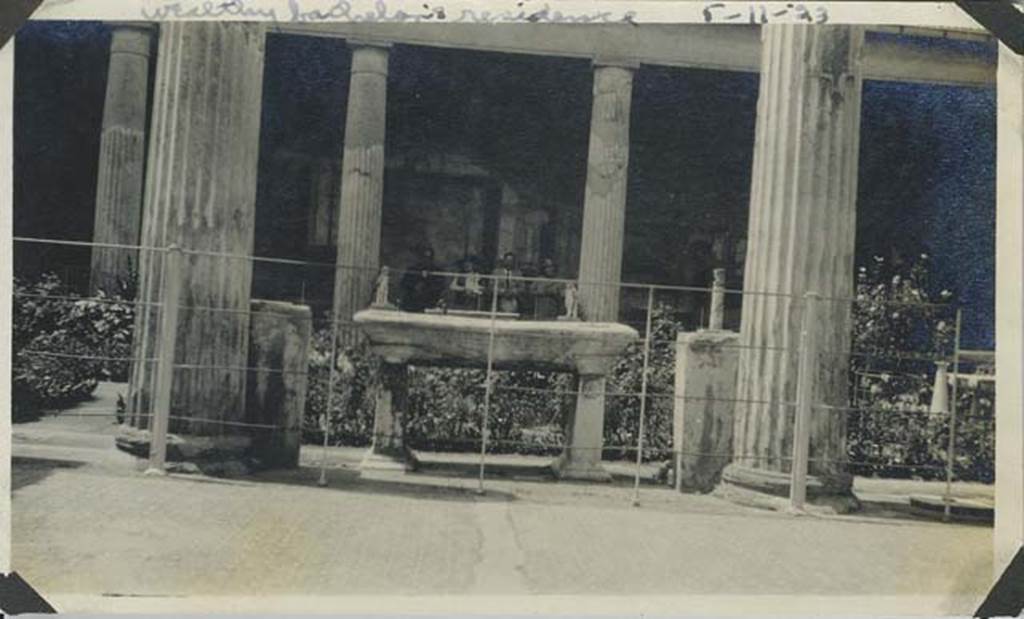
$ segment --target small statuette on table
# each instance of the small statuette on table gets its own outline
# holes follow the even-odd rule
[[[376,282],[374,295],[374,299],[370,308],[379,309],[397,309],[394,305],[389,302],[389,282],[390,276],[388,267],[384,265],[381,270]]]
[[[573,321],[579,320],[579,307],[578,290],[575,283],[571,282],[566,285],[564,299],[565,314],[558,317],[558,320]]]

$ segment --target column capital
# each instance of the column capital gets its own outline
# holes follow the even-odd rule
[[[347,46],[353,50],[363,48],[378,48],[385,51],[389,51],[393,47],[393,43],[389,41],[383,41],[368,39],[349,38],[351,39],[346,39]]]
[[[595,56],[592,60],[593,68],[617,68],[634,71],[640,68],[640,60],[621,57],[607,56]]]
[[[159,29],[159,22],[143,21],[115,21],[113,22],[109,22],[110,27],[115,30],[124,29],[133,29],[153,33],[157,32]]]
[[[117,22],[112,24],[111,54],[121,53],[141,55],[148,58],[151,53],[151,43],[158,31],[158,24],[147,22]]]
[[[388,72],[388,61],[391,43],[366,42],[357,40],[349,40],[348,44],[352,52],[351,73],[372,73],[386,76]]]

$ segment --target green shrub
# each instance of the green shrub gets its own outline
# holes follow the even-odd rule
[[[924,257],[896,272],[880,258],[858,271],[850,369],[850,388],[855,410],[847,416],[847,446],[852,472],[861,475],[942,479],[947,458],[949,418],[929,414],[936,358],[948,358],[952,352],[954,331],[952,295],[945,291],[933,297],[928,294],[928,258]],[[489,452],[554,454],[565,441],[564,429],[575,405],[576,381],[572,375],[546,372],[495,371],[489,422]],[[410,368],[407,437],[410,446],[424,450],[478,451],[484,407],[485,371],[479,369],[431,368]],[[667,304],[654,308],[645,412],[645,460],[665,459],[671,456],[676,335],[682,328]],[[638,340],[625,351],[608,375],[604,431],[605,459],[634,458],[639,428],[640,398],[643,376],[643,344]],[[373,430],[375,386],[378,368],[368,348],[346,352],[353,368],[351,380],[337,380],[330,418],[330,441],[336,444],[369,445]],[[957,479],[992,481],[994,456],[991,393],[981,392],[972,410],[973,389],[961,388],[958,394],[957,442],[954,469]],[[306,412],[306,440],[323,440],[320,419],[324,409],[329,369],[329,335],[324,330],[315,334]]]
[[[942,291],[937,295],[929,295],[928,255],[897,269],[879,257],[858,270],[850,380],[851,393],[856,411],[847,418],[847,449],[852,471],[856,474],[907,478],[944,479],[947,459],[950,417],[928,413],[933,391],[936,359],[952,359],[955,333],[955,312],[950,291]],[[984,481],[993,480],[993,436],[991,398],[979,392],[976,410],[971,413],[971,402],[976,390],[960,385],[957,400],[956,453],[953,472],[958,479]]]
[[[42,354],[37,354],[32,351],[45,351],[63,355],[93,356],[96,352],[82,341],[64,329],[53,332],[41,334],[31,340],[28,350],[19,351],[15,360],[14,382],[37,396],[41,404],[48,406],[59,406],[87,398],[99,383],[98,377],[103,373],[101,365],[96,361],[87,359],[59,357]]]
[[[84,298],[72,293],[54,274],[48,274],[31,283],[15,280],[12,330],[13,366],[12,370],[14,417],[18,421],[34,417],[41,409],[59,407],[88,398],[100,380],[127,381],[129,361],[97,359],[97,357],[126,358],[131,356],[134,315],[133,303],[120,296],[108,297],[102,293],[93,298]]]
[[[550,454],[557,451],[564,440],[562,428],[575,401],[570,392],[574,389],[572,377],[568,374],[534,371],[495,371],[488,420],[488,451],[498,453]],[[452,368],[413,368],[410,372],[410,419],[407,431],[411,445],[418,448],[459,451],[474,451],[479,450],[486,395],[484,370]]]
[[[485,393],[485,370],[433,367],[410,367],[408,378],[408,407],[410,413],[406,428],[406,439],[413,448],[428,450],[473,451],[479,450]],[[525,372],[496,372],[489,419],[489,452],[548,453],[563,442],[561,429],[573,398],[565,393],[573,388],[570,376],[561,373]],[[372,439],[379,364],[365,344],[339,351],[328,423],[328,443],[366,447]],[[323,442],[323,415],[327,402],[331,358],[330,331],[325,329],[314,333],[303,431],[304,441]],[[521,391],[527,390],[552,389],[562,393],[551,394]]]
[[[328,418],[329,440],[332,444],[359,446],[369,445],[372,435],[374,420],[375,391],[379,373],[379,363],[364,345],[340,351],[336,356],[336,371]],[[305,442],[323,442],[323,415],[327,406],[332,356],[330,329],[321,329],[313,334],[308,370],[307,395],[303,425],[303,435]]]
[[[565,428],[575,405],[576,377],[566,373],[521,370],[517,371],[495,371],[488,425],[488,452],[555,455],[565,442]],[[485,370],[436,367],[409,367],[407,441],[415,449],[446,451],[476,451],[480,448],[485,396]],[[367,347],[344,351],[354,370],[349,379],[338,378],[335,382],[329,425],[329,443],[357,446],[369,445],[373,428],[375,387],[378,367]],[[651,349],[646,421],[646,455],[664,455],[671,449],[672,395],[674,376],[674,337],[679,325],[671,320],[668,308],[657,308],[653,323],[655,345]],[[325,329],[314,334],[310,363],[304,439],[311,442],[323,441],[322,420],[329,378],[330,334]],[[606,457],[633,457],[631,447],[636,441],[640,397],[608,396],[605,429],[606,445],[626,445],[626,449],[606,449]],[[611,373],[606,387],[609,392],[635,394],[641,391],[643,348],[636,343],[624,354]]]
[[[644,415],[644,458],[649,459],[663,459],[671,456],[675,369],[675,338],[683,325],[673,319],[672,307],[660,304],[654,308],[651,321],[651,346],[649,351],[647,394]],[[605,447],[604,458],[634,458],[639,431],[640,399],[638,395],[607,397],[604,436]],[[608,391],[616,394],[640,394],[643,381],[643,341],[638,341],[629,347],[612,370],[608,382]]]

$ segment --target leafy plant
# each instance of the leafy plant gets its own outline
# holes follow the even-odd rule
[[[33,417],[43,408],[62,406],[87,398],[101,380],[125,381],[130,362],[123,360],[131,356],[134,315],[134,305],[128,298],[100,293],[92,298],[84,298],[72,292],[56,275],[48,274],[31,283],[15,280],[12,333],[13,355],[14,419],[19,420]],[[131,290],[132,286],[123,286],[122,293]]]
[[[852,470],[856,474],[929,479],[944,479],[948,453],[950,416],[929,412],[937,360],[951,361],[955,335],[955,312],[952,293],[946,289],[932,296],[928,279],[929,256],[923,254],[907,265],[894,266],[879,257],[858,269],[850,379],[851,397],[856,409],[847,420],[847,448]],[[956,403],[958,416],[971,409],[971,400],[977,395],[979,399],[975,415],[959,418],[956,428],[957,455],[953,466],[957,478],[986,481],[992,480],[992,435],[990,399],[961,384]]]
[[[479,448],[484,407],[485,374],[484,370],[435,367],[410,367],[408,375],[408,415],[405,440],[414,448],[428,450],[473,451]],[[547,453],[561,443],[566,404],[572,398],[564,393],[573,389],[568,375],[541,372],[496,372],[488,423],[491,452]],[[364,343],[335,353],[336,370],[328,418],[328,443],[365,447],[372,440],[376,391],[379,387],[380,364]],[[304,432],[305,441],[323,442],[323,422],[331,371],[331,335],[328,328],[315,333],[310,361]],[[559,393],[541,393],[546,389]]]
[[[359,446],[368,445],[372,437],[374,418],[375,394],[379,377],[379,362],[370,352],[365,344],[339,349],[332,347],[330,328],[314,332],[309,361],[307,392],[303,430],[305,441],[323,442],[325,410],[329,443]],[[331,379],[331,366],[333,362],[335,371],[333,385]]]
[[[671,455],[675,369],[675,339],[682,326],[673,316],[672,307],[658,304],[653,310],[651,321],[651,343],[648,362],[647,394],[644,415],[644,458],[667,458]],[[605,439],[605,457],[635,457],[635,447],[638,441],[641,397],[639,397],[643,384],[643,342],[639,341],[630,345],[614,367],[608,379],[609,392],[623,395],[606,398]]]
[[[858,271],[850,363],[850,390],[855,409],[847,418],[847,450],[854,474],[943,479],[948,447],[949,417],[929,414],[936,359],[949,359],[953,349],[954,327],[953,295],[948,290],[931,295],[926,255],[910,264],[896,268],[879,257]],[[566,425],[575,406],[576,381],[572,375],[537,371],[495,371],[488,423],[490,452],[553,454],[564,444]],[[485,371],[478,369],[413,367],[409,369],[407,440],[414,449],[475,452],[479,448],[484,407]],[[668,303],[654,307],[646,389],[644,457],[655,461],[671,454],[676,334],[684,328]],[[624,352],[608,376],[604,431],[605,459],[634,458],[639,430],[641,388],[643,384],[643,342],[635,342]],[[375,393],[379,368],[367,347],[346,351],[345,357],[353,368],[350,378],[336,381],[329,419],[330,442],[366,446],[372,437]],[[993,468],[992,400],[990,392],[962,386],[957,397],[959,403],[954,470],[958,479],[991,481]],[[305,430],[307,440],[322,440],[321,418],[324,410],[330,363],[329,334],[320,331],[314,338]]]

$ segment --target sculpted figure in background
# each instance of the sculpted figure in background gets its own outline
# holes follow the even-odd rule
[[[516,267],[516,257],[514,253],[507,252],[493,273],[494,277],[492,285],[497,287],[498,301],[498,311],[509,313],[518,313],[519,305],[518,298],[520,283],[517,279],[520,275]]]
[[[536,318],[542,320],[552,320],[558,317],[561,305],[563,301],[563,284],[553,280],[557,277],[557,270],[552,259],[544,258],[541,263],[540,276],[551,281],[538,281],[534,287],[534,304]]]
[[[563,320],[579,320],[579,308],[578,289],[575,283],[571,282],[566,285],[564,297],[565,315],[558,317]]]
[[[444,278],[436,273],[437,267],[434,261],[434,253],[432,248],[426,247],[422,252],[418,261],[410,267],[402,280],[402,286],[401,306],[403,310],[413,312],[421,312],[429,308],[435,307],[443,294],[445,286]]]
[[[378,308],[394,308],[389,301],[390,276],[388,266],[383,266],[376,282],[374,298],[371,307]]]
[[[451,299],[450,306],[461,309],[476,310],[481,309],[481,301],[483,293],[475,256],[469,256],[460,262],[456,269],[461,273],[453,278],[449,287],[449,295]]]

